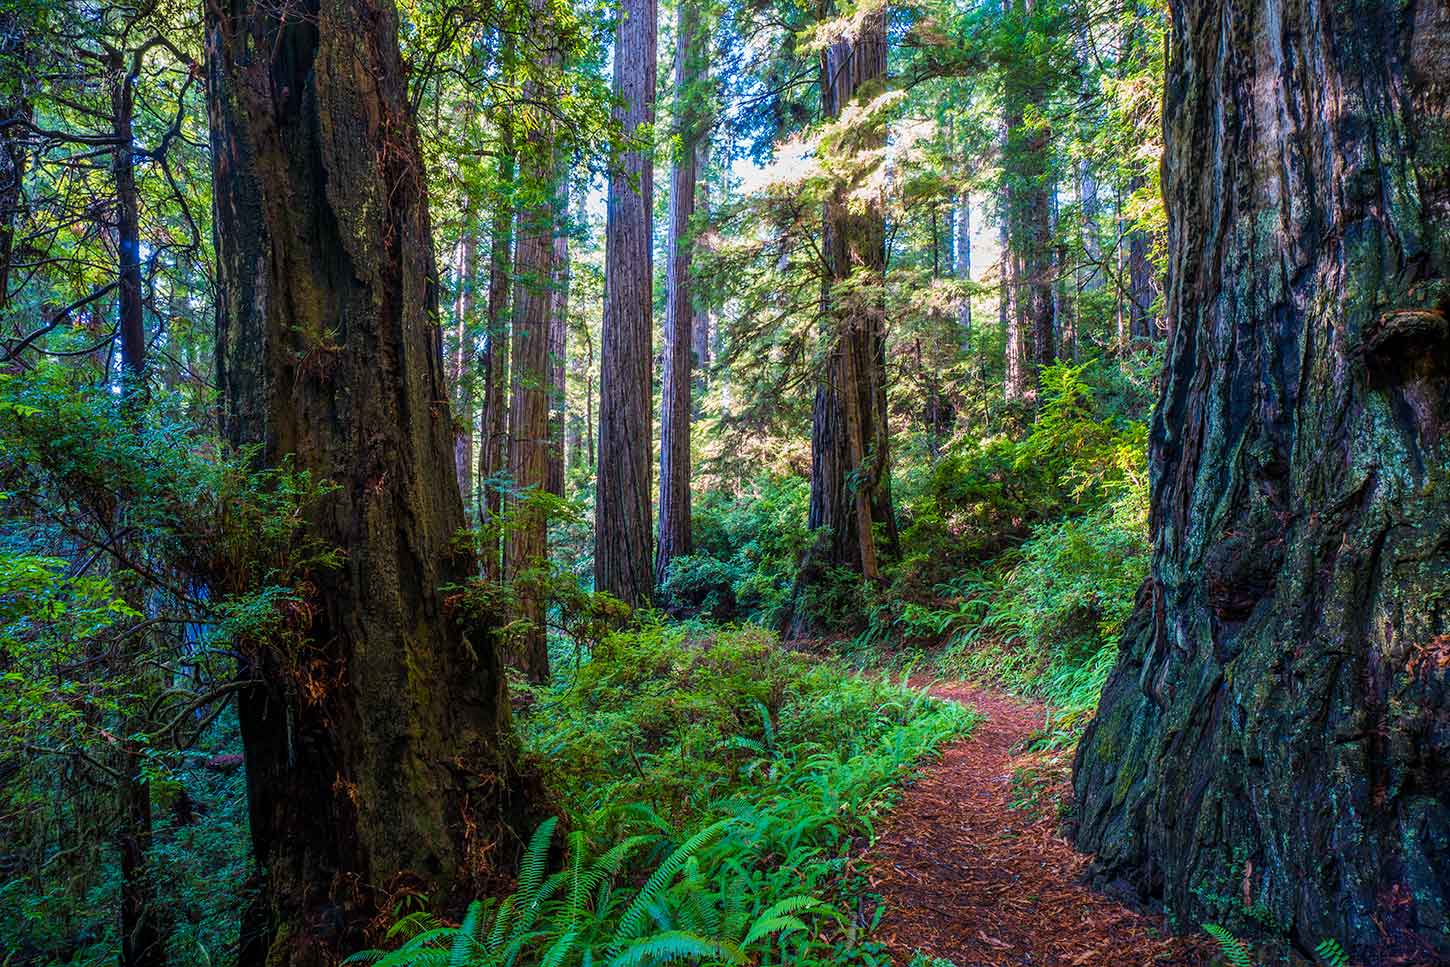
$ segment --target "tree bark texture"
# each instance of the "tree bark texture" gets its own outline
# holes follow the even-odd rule
[[[555,239],[560,207],[555,196],[559,174],[553,118],[547,111],[524,107],[523,129],[529,133],[520,146],[520,181],[539,201],[519,212],[516,243],[512,367],[512,397],[509,409],[509,466],[513,509],[505,559],[505,573],[514,586],[520,617],[530,624],[515,646],[519,665],[532,682],[546,682],[549,676],[544,590],[547,572],[547,508],[536,497],[547,489],[550,454],[550,401],[553,376],[549,350],[554,309]],[[531,48],[547,70],[557,69],[560,58],[542,4],[536,4]],[[530,80],[525,87],[524,104],[550,104],[555,94],[543,81]]]
[[[28,159],[24,134],[33,112],[27,93],[21,84],[16,89],[0,99],[0,120],[13,122],[0,130],[0,311],[9,306],[11,269],[17,225],[21,218],[24,195],[23,188]],[[16,77],[30,77],[32,57],[21,16],[16,12],[0,12],[0,66]]]
[[[479,515],[485,538],[483,550],[482,573],[486,580],[497,581],[502,577],[502,536],[494,531],[502,509],[503,492],[496,480],[508,465],[508,410],[509,390],[510,292],[513,269],[514,202],[512,196],[516,169],[512,123],[504,111],[499,111],[494,119],[500,130],[499,180],[503,197],[495,199],[490,231],[489,274],[486,311],[488,328],[486,342],[484,406],[481,424],[482,443],[479,461]],[[506,69],[512,60],[512,34],[506,36],[503,60]]]
[[[606,242],[606,300],[602,340],[596,516],[595,587],[635,606],[650,602],[654,590],[651,517],[652,411],[652,249],[653,173],[652,150],[625,150],[611,171],[607,211]],[[615,42],[614,91],[622,106],[617,111],[625,137],[638,138],[642,124],[648,130],[654,123],[657,58],[657,0],[622,0]]]
[[[1009,346],[1009,398],[1035,399],[1038,368],[1056,360],[1056,348],[1053,288],[1055,274],[1051,244],[1051,177],[1050,153],[1051,131],[1046,122],[1046,97],[1041,87],[1047,65],[1031,64],[1006,72],[1004,92],[1007,141],[1003,164],[1008,185],[1008,237],[1014,289],[1016,343]],[[1013,0],[1014,14],[1025,27],[1034,12],[1035,0]],[[1012,374],[1014,360],[1020,371]]]
[[[697,153],[703,131],[701,76],[702,50],[707,42],[696,0],[678,0],[676,7],[675,108],[680,145],[671,172],[664,360],[662,386],[658,532],[654,567],[656,578],[663,584],[673,558],[691,553],[691,465],[692,373],[697,335],[691,270],[694,240],[692,236],[696,199]]]
[[[1244,932],[1270,922],[1304,950],[1332,936],[1362,964],[1444,963],[1450,960],[1450,609],[1450,335],[1450,222],[1450,13],[1444,5],[1174,0],[1166,110],[1165,194],[1169,213],[1168,352],[1151,438],[1153,567],[1076,760],[1077,846],[1094,854],[1097,881],[1163,903],[1187,928],[1211,920]]]
[[[882,557],[894,553],[896,531],[891,499],[885,376],[885,223],[881,206],[848,199],[852,185],[837,185],[824,205],[822,247],[825,263],[822,307],[829,341],[825,367],[815,395],[812,426],[812,467],[809,527],[818,533],[800,568],[788,633],[795,638],[813,633],[815,621],[809,605],[810,590],[827,578],[831,569],[844,566],[868,580],[879,580]],[[833,42],[821,54],[822,107],[827,117],[839,118],[846,105],[869,102],[884,91],[887,43],[883,10],[863,16],[854,36]],[[841,148],[861,152],[879,148],[886,134],[879,119],[870,117],[841,138]],[[877,528],[881,528],[885,546],[879,548]]]
[[[207,45],[219,280],[217,358],[224,435],[235,445],[258,445],[261,464],[302,470],[336,485],[309,521],[310,537],[341,552],[341,566],[314,570],[278,641],[243,643],[242,675],[259,682],[239,693],[254,852],[263,882],[243,917],[242,966],[307,967],[330,965],[365,942],[405,895],[419,895],[447,911],[506,875],[524,818],[505,683],[491,629],[480,622],[466,630],[439,589],[471,578],[474,563],[453,541],[465,521],[453,461],[453,428],[438,337],[438,297],[424,176],[397,40],[397,17],[390,0],[321,0],[304,12],[230,0],[207,7]]]
[[[116,142],[112,155],[112,173],[116,202],[116,240],[118,264],[118,325],[123,373],[126,379],[134,384],[129,391],[140,392],[143,388],[146,353],[140,251],[139,204],[135,174],[135,152],[133,148],[133,130],[135,106],[134,78],[128,71],[125,57],[118,53],[111,58],[110,68],[113,73],[112,90],[112,135]]]
[[[567,383],[566,379],[570,276],[571,271],[569,246],[570,224],[566,173],[562,169],[554,237],[552,302],[550,313],[549,355],[550,371],[550,392],[549,453],[546,490],[558,497],[565,496],[565,425],[567,409]]]
[[[457,276],[457,290],[455,298],[455,324],[456,346],[452,384],[456,389],[458,408],[455,436],[455,462],[458,484],[466,508],[473,492],[474,465],[475,376],[473,323],[477,266],[477,237],[471,225],[466,228],[458,246],[456,266]]]

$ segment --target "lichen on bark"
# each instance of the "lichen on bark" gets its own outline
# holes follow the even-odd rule
[[[1450,88],[1450,15],[1442,5],[1292,0],[1280,4],[1176,0],[1167,91],[1164,189],[1170,217],[1167,310],[1172,334],[1151,438],[1153,566],[1075,765],[1077,844],[1096,855],[1092,875],[1101,885],[1162,904],[1183,928],[1216,920],[1241,931],[1280,934],[1305,950],[1332,936],[1363,963],[1432,963],[1450,958],[1450,549],[1450,341],[1446,331],[1450,178],[1441,138]]]

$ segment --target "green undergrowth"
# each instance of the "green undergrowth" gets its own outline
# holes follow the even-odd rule
[[[518,724],[527,751],[557,798],[567,826],[562,869],[545,876],[544,857],[555,832],[550,825],[537,832],[514,896],[479,903],[460,927],[441,926],[419,915],[401,920],[395,932],[403,947],[376,960],[382,965],[523,965],[654,964],[685,960],[702,964],[889,964],[887,954],[868,937],[873,923],[858,913],[866,886],[850,862],[916,763],[973,726],[974,713],[897,684],[848,675],[839,665],[783,650],[773,635],[759,629],[655,625],[608,637],[574,670],[551,687],[539,689]]]
[[[1053,744],[1071,741],[1093,708],[1116,656],[1117,642],[1149,566],[1146,425],[1121,397],[1131,375],[1096,362],[1043,369],[1041,405],[1025,432],[1015,438],[964,439],[945,448],[931,472],[907,481],[902,500],[904,556],[865,607],[866,622],[843,647],[847,657],[861,667],[927,667],[942,677],[972,679],[1045,700],[1053,711],[1046,732]]]

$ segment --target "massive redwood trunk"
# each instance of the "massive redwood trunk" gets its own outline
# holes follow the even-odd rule
[[[224,435],[235,445],[259,445],[258,462],[304,470],[335,485],[309,522],[309,537],[339,550],[340,565],[312,571],[304,599],[284,609],[286,628],[269,641],[241,642],[242,675],[258,683],[239,693],[253,845],[262,882],[243,918],[243,967],[311,967],[334,964],[389,918],[400,898],[413,894],[450,909],[506,872],[523,818],[504,681],[490,627],[463,624],[440,589],[472,578],[473,562],[454,541],[465,521],[453,461],[453,424],[443,378],[432,246],[423,171],[390,0],[323,0],[304,10],[229,0],[208,6],[207,45],[218,255],[218,363]]]
[[[606,299],[602,341],[599,429],[599,460],[595,517],[595,586],[634,606],[649,603],[654,591],[651,518],[652,410],[652,241],[653,173],[652,150],[624,150],[610,175],[606,235]],[[653,126],[657,59],[657,0],[624,0],[615,36],[614,93],[621,103],[619,118],[625,137],[638,138]]]
[[[1450,962],[1450,564],[1450,272],[1450,100],[1450,13],[1443,4],[1251,3],[1234,0],[1175,0],[1166,108],[1165,194],[1169,209],[1168,356],[1151,440],[1154,567],[1075,762],[1079,847],[1095,853],[1098,881],[1163,903],[1186,928],[1210,920],[1244,931],[1270,925],[1305,949],[1330,936],[1340,940],[1359,964]]]
[[[885,221],[879,202],[864,205],[852,196],[852,184],[838,184],[824,205],[822,241],[825,275],[822,307],[827,323],[828,352],[813,406],[811,495],[808,524],[818,537],[801,564],[789,632],[795,638],[819,630],[811,605],[812,591],[841,567],[860,573],[865,580],[878,580],[883,556],[894,554],[896,530],[891,501],[885,370]],[[862,17],[853,36],[833,42],[822,52],[820,78],[823,110],[828,118],[839,118],[846,105],[868,103],[884,91],[887,43],[885,11],[877,10]],[[837,149],[853,155],[846,163],[857,166],[884,142],[884,124],[879,117],[867,117],[841,136]]]

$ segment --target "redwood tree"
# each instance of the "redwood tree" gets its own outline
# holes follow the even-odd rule
[[[453,423],[443,377],[434,260],[423,171],[391,0],[321,0],[305,10],[228,0],[207,6],[207,45],[218,259],[217,357],[224,435],[235,445],[256,445],[259,463],[304,470],[335,485],[308,523],[311,538],[338,550],[339,566],[314,570],[305,597],[287,606],[277,640],[239,643],[243,677],[254,682],[239,693],[252,840],[261,883],[243,918],[241,965],[283,967],[334,964],[410,894],[452,907],[507,870],[524,806],[512,753],[509,705],[490,627],[463,624],[441,590],[473,576],[473,562],[454,539],[465,521],[453,461]]]
[[[595,532],[595,582],[598,590],[608,592],[634,606],[649,602],[653,593],[651,505],[652,420],[652,237],[653,174],[652,151],[632,142],[617,158],[610,174],[606,232],[606,297],[602,339],[598,461]],[[615,41],[614,92],[621,104],[618,114],[626,138],[637,139],[653,125],[657,60],[657,0],[622,0]]]
[[[559,174],[553,120],[546,107],[522,109],[519,128],[529,133],[520,146],[521,182],[535,203],[519,211],[515,260],[516,283],[514,301],[512,369],[512,399],[509,409],[509,466],[515,511],[508,537],[505,569],[517,592],[520,618],[528,622],[517,649],[520,665],[532,682],[548,681],[549,669],[542,576],[547,566],[547,511],[536,495],[547,489],[551,450],[549,413],[553,382],[550,343],[555,304],[557,226],[563,209],[554,196]],[[553,100],[551,72],[559,65],[557,40],[549,26],[545,3],[538,3],[532,24],[530,48],[543,77],[532,77],[525,86],[525,104],[544,106]]]
[[[825,274],[821,310],[827,324],[827,356],[813,405],[812,462],[809,527],[818,534],[800,569],[789,633],[797,637],[815,630],[809,592],[839,567],[855,571],[867,580],[878,580],[883,549],[877,545],[879,527],[891,552],[896,534],[890,492],[885,373],[885,220],[879,201],[863,204],[852,198],[853,180],[869,175],[870,157],[884,142],[884,121],[869,111],[834,138],[833,150],[847,159],[842,169],[853,173],[834,186],[824,205],[821,247]],[[848,36],[830,43],[821,54],[820,81],[823,110],[828,118],[839,119],[848,104],[866,104],[884,92],[887,44],[885,11],[879,8],[860,17]]]
[[[1304,949],[1333,936],[1361,963],[1444,963],[1450,958],[1450,620],[1444,593],[1450,585],[1450,286],[1450,157],[1445,150],[1450,110],[1450,13],[1440,4],[1248,3],[1241,0],[1174,0],[1166,110],[1165,195],[1169,211],[1168,354],[1151,435],[1153,566],[1076,762],[1077,845],[1096,854],[1097,881],[1162,903],[1190,925],[1213,920],[1240,931],[1270,921]]]
[[[707,39],[696,0],[677,0],[677,45],[675,61],[675,117],[680,143],[671,173],[664,363],[662,387],[658,540],[654,574],[663,584],[669,564],[675,557],[691,553],[691,464],[692,372],[697,338],[694,299],[690,275],[693,251],[692,222],[695,213],[698,154],[704,123],[702,70]]]

